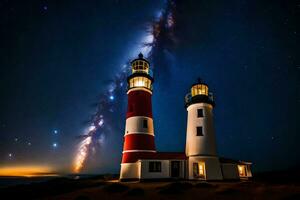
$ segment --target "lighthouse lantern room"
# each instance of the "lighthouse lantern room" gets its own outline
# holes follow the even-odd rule
[[[138,58],[132,61],[131,63],[132,69],[132,73],[128,78],[128,88],[129,90],[135,88],[143,88],[152,91],[152,87],[153,79],[150,74],[149,63],[146,59],[144,59],[142,54],[140,53]]]

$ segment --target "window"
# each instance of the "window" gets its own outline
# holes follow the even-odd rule
[[[205,178],[205,163],[201,162],[197,163],[193,163],[193,176],[196,178]]]
[[[131,79],[130,79],[129,83],[129,87],[131,88],[138,87],[144,87],[150,89],[151,89],[151,83],[150,79],[149,79],[145,77],[135,77]]]
[[[149,64],[147,62],[140,60],[136,60],[138,61],[134,61],[132,64],[132,73],[147,73],[148,75],[149,71]]]
[[[196,127],[197,131],[197,136],[203,136],[203,127]]]
[[[149,172],[161,172],[161,162],[159,162],[155,161],[157,162],[149,162]]]
[[[238,165],[239,176],[241,177],[245,177],[247,175],[246,170],[246,166],[244,165]]]
[[[197,113],[198,118],[203,117],[203,109],[199,109],[198,108]]]
[[[143,128],[148,128],[148,124],[146,119],[144,119],[143,122]]]
[[[208,96],[208,87],[204,84],[196,84],[198,85],[194,85],[191,89],[191,92],[192,96],[199,95],[204,95]]]

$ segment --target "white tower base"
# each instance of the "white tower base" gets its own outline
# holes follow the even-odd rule
[[[190,156],[188,159],[188,179],[191,180],[223,180],[223,179],[220,162],[219,163],[219,158],[215,156]],[[196,164],[198,164],[198,170],[194,169]]]
[[[122,180],[133,179],[140,179],[140,173],[141,165],[139,161],[135,163],[122,163],[121,165],[120,178],[121,182]]]

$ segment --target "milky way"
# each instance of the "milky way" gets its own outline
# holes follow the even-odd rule
[[[79,136],[81,140],[78,145],[73,164],[73,171],[78,174],[85,166],[89,157],[95,154],[105,140],[105,134],[109,134],[111,131],[111,123],[113,123],[113,114],[115,105],[115,98],[118,98],[118,94],[125,93],[127,84],[125,80],[130,71],[130,66],[129,63],[122,65],[120,72],[116,75],[107,88],[100,96],[99,102],[96,106],[96,111],[89,121],[89,126],[83,135]],[[166,1],[165,8],[156,13],[156,17],[148,26],[140,50],[143,54],[157,66],[167,66],[168,59],[167,55],[171,54],[171,49],[175,41],[174,36],[175,19],[174,15],[176,6],[175,1],[168,0],[170,1]]]

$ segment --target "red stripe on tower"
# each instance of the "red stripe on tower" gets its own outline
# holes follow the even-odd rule
[[[147,150],[151,150],[155,151],[155,149],[154,136],[149,134],[137,134],[131,133],[133,134],[127,134],[125,137],[124,146],[123,151],[127,151],[134,150],[136,151],[141,150],[139,151]]]
[[[144,116],[152,118],[152,108],[151,95],[152,95],[150,92],[142,90],[135,90],[128,93],[128,108],[127,112],[126,117],[127,118],[135,116]]]

